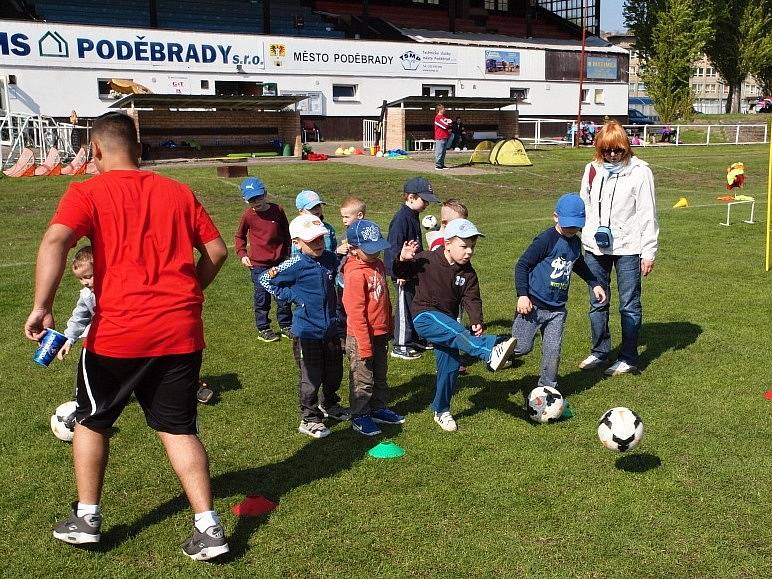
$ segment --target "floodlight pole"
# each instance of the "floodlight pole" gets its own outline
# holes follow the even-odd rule
[[[583,86],[585,77],[586,41],[586,24],[587,0],[583,0],[581,17],[582,39],[579,68],[579,86],[578,109],[576,127],[573,138],[573,145],[578,147],[580,136],[582,112],[582,100]]]

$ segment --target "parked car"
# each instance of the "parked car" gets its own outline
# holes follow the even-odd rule
[[[644,114],[636,109],[628,109],[628,123],[632,125],[652,125],[656,124],[655,119],[651,117]]]

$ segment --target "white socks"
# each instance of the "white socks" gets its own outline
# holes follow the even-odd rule
[[[194,514],[195,528],[200,532],[204,532],[209,528],[220,524],[220,519],[216,512],[212,510]]]
[[[89,514],[94,515],[99,513],[100,509],[98,504],[87,504],[79,502],[78,501],[76,509],[76,516],[81,517]]]

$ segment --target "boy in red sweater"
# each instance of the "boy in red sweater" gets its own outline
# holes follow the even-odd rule
[[[290,255],[292,244],[289,233],[289,225],[285,212],[281,206],[268,202],[265,198],[267,193],[264,183],[256,177],[248,177],[241,182],[240,187],[244,201],[250,205],[243,213],[234,237],[235,249],[243,265],[251,270],[251,276],[254,287],[254,305],[255,321],[258,332],[258,339],[265,342],[280,341],[280,336],[272,330],[268,316],[271,303],[271,296],[262,286],[259,281],[260,276],[267,270],[278,265]],[[290,303],[277,299],[277,319],[282,333],[291,339],[292,312]]]
[[[392,313],[384,265],[378,254],[391,245],[383,238],[379,227],[371,221],[361,219],[352,223],[347,230],[349,257],[344,268],[344,281],[343,302],[347,315],[347,328],[346,349],[350,362],[350,394],[349,399],[353,430],[367,436],[374,436],[381,433],[378,423],[391,424],[403,424],[405,418],[388,408],[387,360],[388,342],[391,332]]]

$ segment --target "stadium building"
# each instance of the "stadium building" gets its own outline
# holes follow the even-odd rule
[[[383,104],[413,96],[511,99],[523,118],[575,118],[579,99],[582,0],[311,0],[5,0],[0,9],[0,115],[9,112],[68,118],[73,110],[82,119],[97,116],[128,94],[305,97],[297,104],[303,124],[315,124],[326,139],[360,139],[363,119],[378,119]],[[607,115],[626,119],[629,52],[599,38],[600,0],[587,1],[587,53],[582,96],[584,116],[598,120]]]

